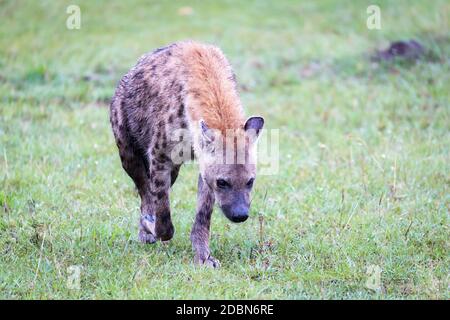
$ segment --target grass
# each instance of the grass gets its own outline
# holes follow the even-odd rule
[[[81,30],[66,29],[66,7],[74,1],[0,1],[0,254],[0,297],[7,299],[163,299],[193,298],[320,299],[449,299],[449,229],[450,71],[449,4],[445,1],[378,1],[382,16],[382,30],[367,30],[366,1],[272,1],[110,2],[76,1],[81,7]],[[213,215],[211,251],[223,264],[218,271],[193,266],[189,235],[195,209],[197,167],[186,164],[171,194],[175,236],[169,245],[141,245],[136,241],[139,201],[131,180],[122,169],[110,127],[107,105],[118,80],[144,52],[186,38],[215,43],[223,49],[235,67],[247,113],[264,115],[268,129],[280,129],[280,167],[277,175],[261,176],[256,183],[251,218],[243,225],[230,224],[217,209]],[[385,48],[391,40],[417,38],[427,49],[427,56],[417,62],[397,61],[386,64],[372,64],[368,57],[377,48]],[[73,273],[71,266],[80,266],[80,290],[69,289]],[[381,268],[380,284],[372,288],[365,283],[372,278],[371,265]],[[179,8],[192,6],[192,15],[179,15]]]

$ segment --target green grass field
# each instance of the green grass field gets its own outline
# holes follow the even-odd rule
[[[450,4],[446,1],[376,1],[381,9],[381,30],[369,30],[366,26],[368,1],[125,1],[121,2],[67,1],[0,1],[0,299],[187,299],[191,298],[296,299],[449,299],[450,117]],[[212,222],[211,251],[223,264],[219,270],[195,267],[189,236],[195,212],[197,168],[192,164],[184,166],[172,193],[172,212],[176,233],[170,244],[142,245],[136,240],[140,201],[130,178],[123,171],[109,124],[108,105],[118,79],[147,51],[185,38],[213,43],[221,47],[235,68],[247,114],[263,114],[267,129],[280,129],[280,166],[277,175],[259,176],[255,186],[251,217],[245,224],[233,225],[216,208]],[[374,49],[387,47],[390,41],[415,38],[427,48],[427,54],[418,62],[398,61],[374,65],[369,58]],[[81,9],[81,29],[66,29],[67,5],[78,4]],[[80,270],[80,290],[74,288],[74,268]]]

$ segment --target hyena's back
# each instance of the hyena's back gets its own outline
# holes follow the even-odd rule
[[[144,161],[148,158],[147,153],[153,141],[167,139],[169,137],[161,137],[166,131],[162,128],[169,125],[181,127],[186,125],[184,114],[183,94],[184,86],[180,71],[176,66],[176,61],[172,58],[174,45],[157,50],[142,57],[137,64],[120,80],[110,106],[110,118],[119,151],[128,145],[143,157]]]
[[[170,139],[167,135],[177,129],[189,129],[202,118],[210,128],[222,130],[243,126],[243,113],[236,88],[234,74],[227,60],[219,49],[213,46],[190,42],[180,42],[154,51],[143,56],[133,68],[121,79],[111,103],[111,121],[114,133],[119,150],[131,147],[135,153],[142,155],[144,164],[148,167],[146,163],[147,153],[156,157],[163,155],[168,156],[167,152],[171,145]],[[121,157],[125,158],[127,152],[121,152]]]

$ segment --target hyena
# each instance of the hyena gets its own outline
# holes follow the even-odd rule
[[[173,237],[174,229],[171,219],[169,200],[170,189],[176,180],[183,161],[190,159],[192,151],[199,163],[198,193],[196,215],[191,234],[196,263],[219,267],[219,261],[210,255],[209,242],[210,219],[215,202],[231,222],[243,222],[248,218],[251,199],[250,195],[256,175],[256,142],[264,124],[263,117],[251,117],[245,120],[242,106],[239,97],[234,72],[221,50],[214,46],[188,41],[184,41],[161,48],[142,56],[135,66],[120,80],[110,106],[110,119],[123,168],[134,181],[141,199],[141,212],[138,237],[142,243],[153,243],[157,240],[166,241]]]

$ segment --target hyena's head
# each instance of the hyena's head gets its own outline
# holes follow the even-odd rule
[[[264,125],[264,119],[261,117],[250,117],[245,123],[243,128],[227,130],[223,132],[211,129],[207,126],[205,122],[200,121],[200,154],[199,159],[201,176],[206,184],[213,190],[216,202],[227,218],[233,222],[239,223],[244,221],[248,218],[251,200],[251,192],[256,176],[256,147],[257,139]]]

